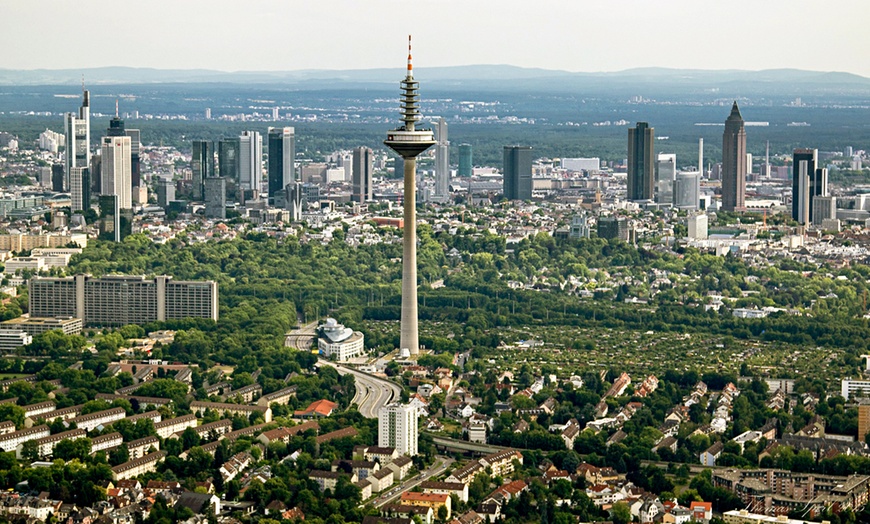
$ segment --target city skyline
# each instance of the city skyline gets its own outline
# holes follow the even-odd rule
[[[419,60],[429,67],[484,64],[501,64],[582,72],[618,71],[641,67],[748,70],[794,68],[818,71],[842,71],[870,77],[870,64],[855,58],[860,50],[870,47],[870,38],[860,25],[870,12],[870,4],[854,0],[839,3],[837,9],[819,10],[817,3],[806,0],[757,3],[741,0],[729,4],[673,0],[664,4],[627,0],[618,3],[551,1],[544,8],[524,1],[462,3],[458,1],[421,2],[399,6],[397,0],[378,0],[364,4],[341,0],[311,3],[291,2],[262,2],[253,6],[222,1],[174,3],[158,0],[147,10],[101,0],[72,3],[51,0],[35,4],[14,0],[4,3],[5,16],[0,21],[0,43],[17,50],[4,58],[3,69],[58,69],[120,66],[231,71],[284,71],[314,69],[361,69],[393,67],[398,56],[384,51],[409,32],[416,35]],[[76,31],[79,26],[110,26],[125,18],[125,41],[134,52],[124,54],[80,53],[79,49],[100,46],[101,33]],[[812,12],[814,25],[827,35],[823,46],[813,39],[776,38],[778,33],[795,24],[803,24],[806,12]],[[656,32],[654,53],[636,53],[637,48],[647,48],[648,27],[669,27],[673,30]],[[534,32],[546,30],[559,38],[515,38],[519,34]],[[282,52],[249,53],[250,49],[275,49],[274,41],[286,42]],[[757,38],[730,38],[736,24],[742,33]],[[73,35],[78,45],[65,45]],[[342,38],[329,38],[330,29]],[[288,23],[295,29],[288,38]],[[194,18],[202,23],[188,24]]]

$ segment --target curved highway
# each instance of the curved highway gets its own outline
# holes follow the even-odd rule
[[[320,359],[319,364],[332,366],[341,374],[352,374],[355,379],[356,393],[352,403],[357,405],[360,413],[367,418],[377,418],[379,409],[385,405],[401,398],[401,387],[396,383],[361,372],[355,369],[322,359]]]

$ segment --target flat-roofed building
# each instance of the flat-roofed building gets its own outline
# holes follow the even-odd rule
[[[24,346],[31,344],[33,337],[25,332],[21,331],[6,330],[0,329],[0,351],[7,352],[12,352]]]
[[[22,331],[30,335],[38,335],[53,330],[59,330],[66,335],[78,334],[82,331],[83,324],[81,318],[75,318],[33,317],[23,316],[21,317],[0,322],[0,331]]]
[[[82,319],[85,325],[109,327],[188,318],[204,318],[218,320],[218,296],[217,283],[213,281],[175,281],[167,276],[160,276],[150,279],[140,276],[106,276],[98,279],[85,274],[72,277],[59,278],[35,277],[29,281],[29,305],[31,314],[40,317],[73,317]]]

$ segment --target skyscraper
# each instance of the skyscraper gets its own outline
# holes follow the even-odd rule
[[[132,209],[131,157],[131,139],[127,136],[108,136],[102,138],[101,195],[114,195],[118,197],[118,208],[123,209]]]
[[[366,147],[358,147],[353,150],[352,165],[352,190],[351,201],[362,203],[372,200],[373,196],[372,176],[373,166],[373,153],[371,149]]]
[[[268,196],[274,198],[276,193],[283,190],[287,185],[296,180],[295,171],[295,129],[291,127],[276,128],[271,126],[268,130]]]
[[[827,169],[817,167],[818,163],[818,151],[814,149],[795,149],[793,153],[793,168],[792,217],[801,224],[810,224],[813,220],[813,212],[812,205],[814,196],[828,196],[827,187]]]
[[[415,355],[419,353],[416,248],[416,157],[435,143],[432,130],[417,130],[414,125],[420,120],[418,83],[413,76],[411,49],[411,40],[409,35],[409,49],[406,78],[400,82],[402,92],[401,107],[403,125],[389,132],[384,143],[402,157],[404,181],[403,202],[403,253],[402,298],[400,330],[400,350],[406,350]]]
[[[722,209],[731,212],[745,210],[745,192],[747,168],[746,137],[744,123],[735,100],[732,107],[731,112],[725,122],[725,129],[723,135],[722,190]]]
[[[90,170],[90,125],[89,102],[89,91],[83,89],[83,100],[77,115],[73,113],[66,113],[64,119],[64,127],[66,148],[64,170],[64,189],[70,190],[70,180],[73,168],[82,168],[86,170]],[[72,212],[82,211],[90,205],[83,200],[83,194],[70,195],[73,201]],[[76,203],[80,204],[77,209]]]
[[[530,200],[532,197],[532,148],[529,146],[504,146],[504,172],[503,181],[505,198],[509,200]]]
[[[194,201],[200,201],[204,200],[204,184],[205,179],[215,177],[214,143],[210,141],[198,140],[192,141],[192,158],[191,162],[192,174],[192,197]]]
[[[72,211],[82,211],[87,210],[90,206],[91,189],[90,172],[89,168],[77,167],[71,168],[69,181],[70,183],[71,207]]]
[[[240,137],[239,166],[239,189],[243,191],[252,191],[257,193],[261,193],[262,167],[262,140],[259,132],[253,131],[244,131]]]
[[[700,206],[700,173],[677,173],[674,185],[674,206],[679,209],[698,209]]]
[[[226,138],[220,140],[218,144],[218,162],[219,176],[231,181],[235,184],[239,184],[239,162],[240,142],[240,138]]]
[[[655,156],[654,151],[654,129],[645,122],[638,122],[635,128],[629,128],[628,133],[627,197],[631,201],[653,200],[654,195]]]
[[[471,177],[473,168],[473,150],[471,144],[459,144],[458,177]]]
[[[378,412],[378,446],[383,447],[394,447],[400,455],[415,456],[418,452],[418,440],[419,436],[417,410],[414,406],[392,403],[380,408]]]
[[[140,147],[141,145],[140,130],[136,129],[126,129],[124,121],[119,116],[117,99],[116,106],[115,116],[111,119],[105,136],[115,137],[116,136],[128,136],[131,140],[131,148],[130,152],[131,162],[131,185],[134,195],[141,184],[140,177]]]
[[[208,177],[204,181],[205,216],[207,218],[226,219],[226,180],[221,177]]]
[[[656,202],[660,204],[673,204],[674,200],[674,188],[676,177],[676,154],[665,154],[659,153],[656,164],[656,174],[655,197]]]
[[[436,131],[437,143],[435,147],[435,182],[434,193],[430,199],[439,202],[445,202],[449,200],[449,183],[450,179],[449,162],[449,154],[448,127],[445,120],[442,116],[438,121],[436,127]]]

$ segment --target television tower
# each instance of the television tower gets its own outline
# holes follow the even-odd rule
[[[409,35],[407,70],[406,78],[400,82],[402,94],[401,103],[401,120],[405,123],[395,130],[389,131],[384,144],[402,157],[404,162],[403,227],[403,252],[402,297],[400,335],[400,350],[407,349],[411,355],[419,354],[417,285],[416,242],[416,157],[435,143],[433,132],[429,130],[415,130],[415,123],[420,121],[418,83],[413,77],[411,50],[411,36]]]

